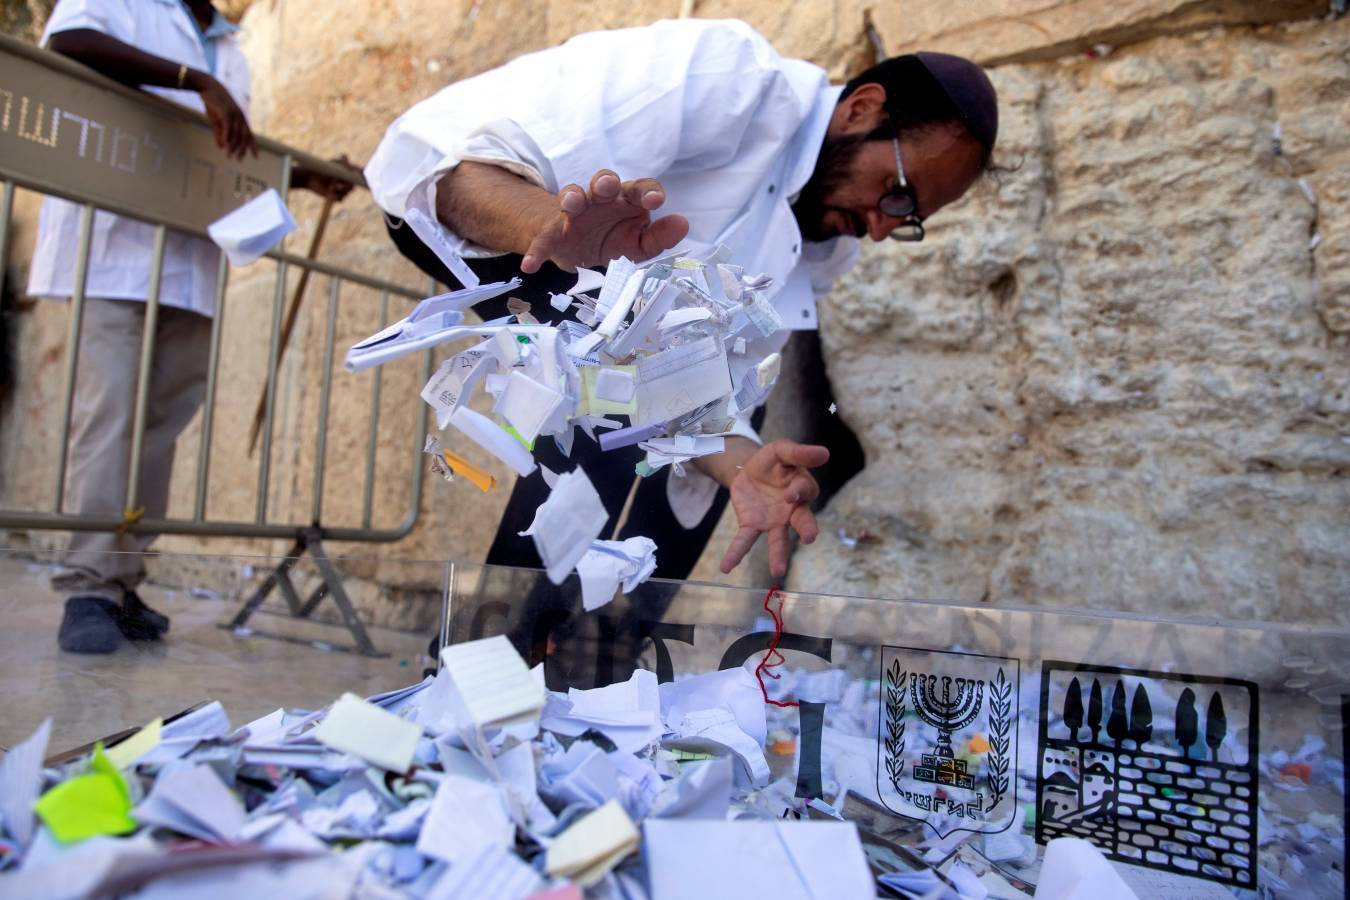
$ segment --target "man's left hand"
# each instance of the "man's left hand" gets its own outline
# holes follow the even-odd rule
[[[334,202],[340,202],[349,194],[354,185],[351,181],[328,176],[305,168],[297,168],[292,175],[293,186],[308,190]],[[350,170],[359,175],[362,169],[355,165],[344,154],[330,161]]]
[[[778,579],[786,574],[791,545],[788,527],[792,528],[805,544],[813,542],[818,534],[818,526],[809,506],[819,494],[818,484],[807,470],[828,462],[829,452],[826,447],[779,440],[762,447],[750,457],[730,485],[731,500],[740,526],[721,563],[721,571],[728,574],[742,560],[763,533],[768,535],[771,577]]]

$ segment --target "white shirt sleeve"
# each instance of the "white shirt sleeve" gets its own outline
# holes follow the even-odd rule
[[[780,139],[763,140],[763,160],[756,158],[755,117],[780,104],[809,107],[815,94],[803,97],[783,70],[783,61],[763,37],[738,21],[678,20],[645,27],[579,35],[560,47],[523,56],[501,67],[450,86],[412,108],[391,126],[364,172],[377,202],[389,214],[401,217],[409,207],[434,211],[434,189],[441,176],[467,158],[499,164],[552,192],[571,182],[586,185],[597,169],[610,168],[623,178],[660,177],[676,165],[709,170],[735,161],[756,172],[782,148]],[[487,253],[446,230],[447,242],[465,256]]]
[[[60,32],[81,29],[95,30],[127,43],[133,43],[135,38],[135,16],[131,6],[132,0],[59,0],[48,19],[40,44],[45,47],[53,34]]]

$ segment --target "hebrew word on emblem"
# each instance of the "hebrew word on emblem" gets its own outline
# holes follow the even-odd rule
[[[1000,832],[1012,823],[1016,809],[1017,689],[1020,667],[1017,659],[899,647],[883,647],[878,744],[878,793],[882,803],[897,814],[923,820],[942,837],[955,831]]]

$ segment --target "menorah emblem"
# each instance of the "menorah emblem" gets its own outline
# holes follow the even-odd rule
[[[1016,813],[1017,725],[1019,666],[1018,659],[949,651],[887,646],[882,649],[881,689],[878,741],[878,792],[883,804],[897,814],[926,821],[942,837],[958,829],[992,834],[1007,829]],[[964,731],[979,728],[959,759],[953,744]]]
[[[980,712],[983,696],[984,681],[957,677],[913,674],[911,676],[911,695],[916,713],[939,732],[934,755],[948,759],[953,759],[952,735],[973,722]],[[940,679],[941,695],[939,699],[937,688]],[[955,697],[952,691],[953,680],[956,686]]]

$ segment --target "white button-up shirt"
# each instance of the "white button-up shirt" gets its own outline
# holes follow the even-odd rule
[[[204,38],[181,0],[58,0],[42,38],[44,47],[54,33],[77,29],[93,29],[154,55],[204,71],[210,71],[203,40],[214,46],[214,74],[247,115],[250,87],[247,63],[232,34],[235,29],[219,17]],[[154,226],[102,211],[95,213],[85,294],[89,297],[145,301],[148,293]],[[27,293],[40,297],[69,298],[73,291],[80,216],[80,205],[51,197],[44,199]],[[169,231],[166,238],[160,303],[212,316],[220,250],[208,241]],[[150,91],[196,111],[205,111],[200,95],[192,91],[145,87]]]
[[[767,40],[741,21],[684,19],[637,28],[582,34],[557,47],[517,58],[503,66],[449,86],[413,107],[392,124],[364,172],[376,203],[399,218],[414,207],[434,221],[436,183],[464,159],[499,165],[553,193],[572,182],[586,187],[596,171],[608,167],[625,180],[651,176],[660,180],[668,199],[656,215],[683,214],[691,225],[683,245],[697,253],[723,243],[748,274],[767,273],[774,279],[769,298],[790,330],[816,328],[815,299],[857,260],[858,240],[847,236],[805,248],[790,204],[812,175],[841,88],[829,85],[825,71],[808,62],[780,57]],[[691,468],[689,477],[669,479],[672,507],[685,527],[696,525],[710,505],[716,486]],[[786,344],[787,330],[750,341],[746,355],[730,357],[735,376]],[[449,245],[465,257],[494,255],[445,229]],[[758,441],[744,413],[736,431]]]

